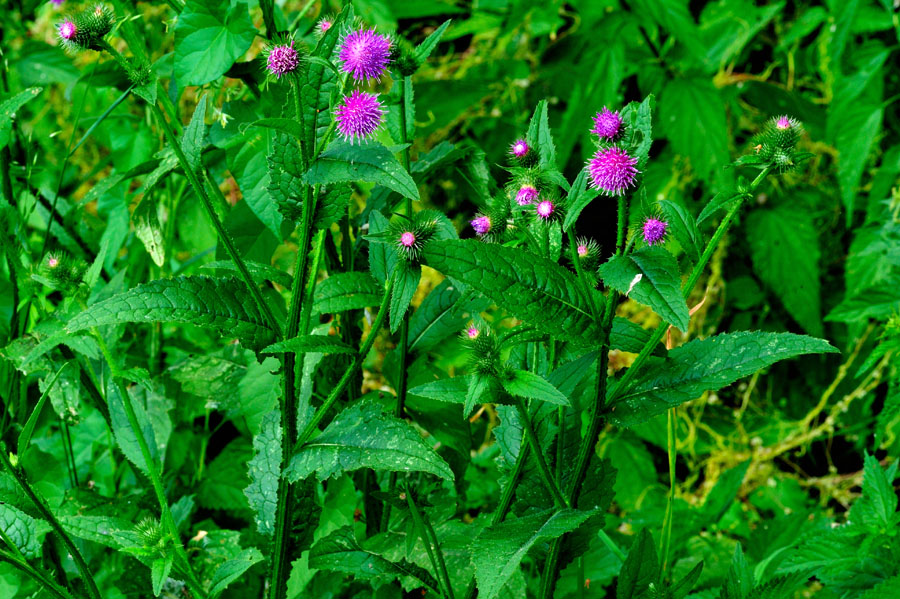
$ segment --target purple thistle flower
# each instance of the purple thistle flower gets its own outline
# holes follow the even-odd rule
[[[472,340],[478,337],[479,333],[478,328],[471,324],[466,330],[466,334],[468,339]]]
[[[783,116],[778,117],[775,124],[776,128],[780,130],[785,130],[789,129],[794,128],[799,125],[798,121],[786,115],[781,115]]]
[[[414,246],[416,242],[416,237],[411,231],[407,231],[402,233],[400,237],[400,244],[406,248],[410,248]]]
[[[525,139],[517,139],[510,147],[510,154],[517,158],[522,158],[526,156],[530,149]]]
[[[576,250],[579,257],[583,257],[587,256],[589,249],[587,245],[587,244],[582,243],[577,246]]]
[[[65,19],[63,22],[57,25],[58,33],[61,39],[65,42],[71,42],[77,37],[78,30],[74,22],[69,19]]]
[[[299,58],[298,53],[294,48],[294,43],[292,40],[290,45],[283,44],[274,46],[269,49],[267,60],[267,68],[269,72],[279,78],[283,75],[294,72],[299,64]]]
[[[47,263],[48,267],[52,269],[57,267],[59,264],[59,260],[60,259],[55,256],[52,255],[48,257]]]
[[[491,221],[489,217],[485,215],[480,215],[473,219],[470,223],[474,230],[477,235],[482,236],[486,235],[490,231],[491,227]]]
[[[616,146],[599,149],[589,163],[589,172],[591,179],[591,186],[600,189],[608,195],[620,195],[634,185],[636,176],[639,172],[634,165],[637,164],[637,159],[632,157],[624,150]]]
[[[550,218],[553,214],[555,210],[555,207],[552,201],[548,200],[544,200],[537,204],[536,211],[537,215],[541,218],[545,220]]]
[[[594,128],[590,131],[602,139],[613,139],[618,136],[621,131],[622,121],[618,111],[612,112],[605,106],[602,111],[597,113],[593,118],[594,124]]]
[[[64,1],[65,0],[51,0],[51,3],[58,7],[62,5]]]
[[[332,25],[332,21],[326,17],[319,20],[316,27],[319,34],[321,35],[325,33],[330,29]]]
[[[377,94],[371,94],[354,89],[335,110],[335,118],[338,123],[337,127],[340,134],[352,144],[356,140],[361,141],[370,136],[381,124],[383,117],[383,108]]]
[[[665,237],[668,225],[667,222],[653,217],[648,217],[644,222],[642,229],[643,233],[643,238],[647,245],[652,246],[663,241]]]
[[[373,28],[372,30],[361,30],[352,32],[345,37],[340,51],[339,58],[343,63],[342,68],[344,72],[351,73],[356,81],[379,79],[386,69],[390,58],[391,39],[376,33]]]
[[[516,201],[519,206],[524,206],[532,204],[537,200],[539,193],[537,189],[530,185],[523,185],[516,194]]]

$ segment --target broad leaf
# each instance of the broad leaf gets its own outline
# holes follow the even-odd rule
[[[230,559],[219,565],[215,571],[210,582],[208,594],[211,599],[213,599],[222,593],[226,588],[230,584],[240,577],[251,567],[264,559],[262,554],[257,548],[249,548],[241,551],[237,556]]]
[[[592,316],[586,299],[572,273],[553,262],[518,249],[486,244],[473,240],[441,240],[428,243],[423,252],[423,262],[446,275],[472,286],[504,309],[545,333],[569,340],[580,346],[590,346],[596,343],[599,336],[598,328]],[[594,299],[599,306],[602,298],[596,293]]]
[[[393,274],[394,280],[390,303],[390,329],[393,334],[399,329],[410,303],[417,289],[421,276],[421,267],[401,261],[396,266]]]
[[[256,34],[246,3],[232,3],[221,0],[188,0],[178,17],[175,27],[175,78],[179,86],[200,85],[214,80],[226,72],[250,47]]]
[[[316,288],[314,307],[316,311],[322,314],[333,313],[380,305],[384,292],[383,286],[378,284],[372,276],[364,272],[347,272],[333,275],[319,283]]]
[[[309,184],[328,184],[364,181],[383,185],[412,200],[419,200],[419,194],[416,184],[392,153],[383,145],[373,142],[362,145],[354,145],[341,140],[335,140],[318,157],[304,177],[304,181]]]
[[[556,405],[571,406],[569,399],[551,383],[539,375],[525,370],[514,370],[507,376],[501,378],[502,385],[506,391],[514,396],[541,401]]]
[[[285,474],[292,481],[303,479],[315,472],[321,481],[346,471],[368,468],[402,472],[415,471],[426,472],[445,479],[453,480],[453,474],[446,462],[422,439],[421,435],[406,422],[384,413],[380,405],[372,401],[362,401],[347,408],[334,419],[319,436],[304,444],[292,458]]]
[[[632,426],[685,402],[699,397],[704,391],[717,390],[776,362],[805,354],[838,352],[827,341],[790,333],[739,332],[718,335],[702,340],[695,340],[668,352],[667,358],[649,362],[626,389],[613,388],[614,409],[609,418],[619,426]]]
[[[660,247],[644,247],[626,255],[615,256],[600,267],[600,274],[606,284],[633,299],[650,307],[666,321],[683,331],[688,330],[689,316],[687,305],[681,291],[681,284],[677,262],[667,251]]]
[[[274,341],[275,333],[260,314],[255,302],[243,282],[231,278],[223,279],[200,276],[186,276],[153,281],[94,304],[70,320],[66,328],[70,333],[98,326],[134,322],[180,322],[217,329],[230,336],[237,337],[250,348],[259,349]]]
[[[655,583],[659,575],[659,564],[653,540],[647,529],[643,528],[634,542],[622,567],[616,587],[616,599],[637,599],[644,596],[648,590],[651,583]]]
[[[548,105],[547,99],[539,102],[531,119],[527,135],[528,141],[538,149],[540,156],[540,164],[544,167],[554,170],[557,168],[556,161],[556,151],[549,126]]]
[[[51,529],[45,521],[34,518],[14,507],[4,503],[0,503],[0,528],[18,549],[29,559],[37,558],[40,554],[41,545],[45,534]]]
[[[348,345],[339,338],[334,336],[320,335],[302,335],[297,337],[279,342],[266,347],[263,351],[265,353],[274,353],[293,352],[298,354],[307,352],[329,354],[337,354],[335,353],[354,355],[357,353],[356,349]]]
[[[668,223],[671,232],[693,263],[699,262],[703,241],[694,217],[684,207],[672,201],[662,200],[659,205]]]
[[[283,448],[282,443],[281,411],[275,410],[263,416],[259,431],[253,438],[254,457],[247,463],[248,474],[251,481],[244,491],[250,506],[253,510],[258,531],[266,536],[274,533],[278,488]]]
[[[409,394],[432,399],[444,402],[465,404],[470,382],[473,377],[470,375],[446,378],[416,386],[408,391]]]

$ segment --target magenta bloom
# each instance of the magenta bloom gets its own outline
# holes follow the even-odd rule
[[[267,68],[269,72],[279,78],[283,75],[294,72],[299,64],[299,58],[298,53],[294,48],[294,43],[292,40],[290,45],[277,45],[270,48],[268,53],[267,62]]]
[[[536,211],[537,215],[541,218],[546,220],[550,218],[553,214],[555,210],[554,204],[549,200],[544,200],[537,204]]]
[[[583,257],[587,256],[589,249],[587,245],[585,244],[579,244],[576,249],[578,257]]]
[[[479,330],[473,325],[471,326],[470,326],[466,329],[466,333],[467,337],[471,340],[477,338],[479,334]]]
[[[65,0],[51,0],[51,3],[58,7],[62,5],[64,1]]]
[[[332,25],[332,21],[325,17],[324,17],[318,21],[317,26],[317,30],[320,35],[326,33],[330,29]]]
[[[340,51],[339,58],[343,63],[342,68],[344,72],[351,73],[356,81],[379,79],[386,69],[390,58],[391,39],[376,33],[373,28],[372,30],[360,30],[352,32],[345,37]]]
[[[407,248],[413,247],[416,241],[415,235],[411,232],[408,231],[403,233],[400,237],[400,244]]]
[[[786,115],[782,115],[776,119],[776,128],[780,130],[785,130],[797,127],[800,123],[798,121]]]
[[[491,227],[491,221],[489,217],[485,215],[481,215],[469,222],[477,235],[482,236],[486,235],[490,231]]]
[[[526,156],[530,149],[525,139],[518,139],[511,145],[510,150],[510,154],[517,158],[522,158]]]
[[[56,268],[59,264],[59,260],[57,257],[50,255],[52,256],[48,257],[47,263],[49,268]]]
[[[57,25],[58,33],[61,39],[66,42],[71,42],[77,37],[77,28],[73,21],[69,19],[65,19],[63,22]]]
[[[611,140],[617,137],[621,131],[622,121],[618,111],[613,112],[604,107],[602,111],[597,113],[593,118],[594,124],[594,128],[590,131],[602,139],[607,139]]]
[[[665,237],[668,225],[667,222],[653,217],[649,217],[644,222],[642,229],[644,241],[651,246],[659,243],[663,241]]]
[[[608,195],[621,195],[628,189],[634,185],[636,176],[639,172],[634,165],[637,164],[637,159],[632,157],[624,150],[616,146],[599,149],[590,161],[588,166],[591,179],[591,186],[600,189]]]
[[[532,204],[537,200],[539,193],[537,189],[530,185],[523,185],[516,194],[516,201],[519,206],[523,206]]]
[[[357,140],[363,140],[369,137],[381,124],[383,117],[383,108],[381,103],[378,99],[378,95],[355,90],[345,97],[343,101],[335,110],[335,116],[339,133],[352,143]]]

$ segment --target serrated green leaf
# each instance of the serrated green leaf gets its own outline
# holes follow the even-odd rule
[[[39,556],[44,535],[50,530],[50,526],[45,521],[34,518],[9,504],[0,503],[0,528],[12,542],[29,560]]]
[[[602,278],[607,285],[635,300],[650,307],[666,321],[683,331],[687,331],[689,320],[688,308],[681,291],[681,283],[677,263],[670,253],[660,247],[644,247],[626,255],[616,255],[600,267],[599,271]]]
[[[179,86],[200,85],[214,80],[223,74],[250,48],[256,33],[245,2],[232,4],[223,0],[188,0],[178,17],[175,27],[175,49],[174,68],[175,78]]]
[[[595,198],[599,195],[600,189],[587,187],[587,169],[582,169],[579,173],[571,187],[567,197],[567,209],[562,228],[566,232],[574,225],[583,209]]]
[[[254,514],[257,530],[263,535],[273,535],[276,515],[278,483],[280,476],[281,461],[283,452],[282,443],[281,412],[276,410],[263,416],[259,431],[253,438],[254,456],[247,464],[250,483],[243,491]]]
[[[854,520],[876,527],[881,530],[888,530],[895,526],[900,519],[897,513],[898,498],[894,490],[893,482],[896,477],[898,462],[894,462],[884,470],[877,459],[867,453],[864,459],[863,479],[862,483],[863,497],[854,504],[851,510],[851,516]]]
[[[754,585],[754,576],[744,556],[740,543],[738,543],[735,548],[732,560],[724,586],[720,589],[719,599],[746,599]]]
[[[540,156],[540,165],[552,170],[557,169],[556,160],[556,151],[549,126],[548,105],[547,100],[542,100],[538,104],[530,122],[528,131],[526,136],[529,142],[538,149]]]
[[[430,588],[437,589],[438,583],[428,571],[402,558],[398,561],[390,561],[380,554],[366,549],[358,542],[351,526],[345,526],[335,530],[317,542],[309,552],[309,568],[342,572],[353,575],[356,580],[372,580],[376,586],[407,576],[417,579]]]
[[[655,107],[656,101],[654,94],[650,94],[641,102],[631,102],[621,111],[622,122],[628,125],[623,143],[634,147],[632,156],[638,158],[638,168],[642,169],[648,158],[650,148],[652,144],[652,113]]]
[[[519,249],[487,244],[474,240],[441,240],[428,243],[423,251],[423,263],[474,288],[517,317],[545,333],[569,340],[580,346],[591,346],[597,342],[599,332],[581,289],[571,272],[550,261]],[[602,300],[598,294],[594,295],[598,306]]]
[[[691,591],[698,581],[703,569],[703,562],[701,561],[688,572],[684,577],[671,587],[671,595],[672,599],[684,599]]]
[[[702,223],[720,210],[728,208],[735,202],[745,195],[730,189],[718,192],[704,207],[697,219],[697,225]]]
[[[134,523],[122,518],[110,516],[94,516],[82,514],[75,515],[57,514],[57,519],[68,534],[83,539],[115,549],[119,549],[123,546],[117,532],[130,531],[134,528]]]
[[[454,476],[446,462],[422,439],[421,435],[406,422],[384,413],[381,406],[373,401],[362,401],[347,408],[339,414],[335,418],[319,436],[308,442],[294,454],[285,474],[291,481],[304,479],[315,471],[319,480],[324,480],[343,472],[366,468],[403,472],[414,471],[427,472],[444,479],[453,480]]]
[[[659,563],[653,540],[647,529],[643,528],[629,550],[628,554],[621,570],[616,586],[616,599],[636,599],[643,596],[648,589],[650,584],[656,582],[659,575]]]
[[[384,294],[384,289],[370,274],[362,272],[347,272],[333,275],[319,283],[316,288],[314,307],[316,311],[322,314],[334,313],[379,305]]]
[[[383,185],[412,200],[419,200],[419,192],[414,181],[391,152],[383,145],[373,142],[362,145],[354,145],[341,140],[334,140],[318,157],[304,177],[304,181],[309,184],[329,184],[365,181]]]
[[[323,194],[320,194],[316,207],[316,212],[313,220],[313,224],[316,229],[326,229],[348,214],[348,206],[352,196],[352,190],[349,184],[336,185],[328,186]]]
[[[158,206],[146,193],[143,199],[136,208],[132,216],[136,234],[144,246],[153,261],[157,266],[162,267],[165,262],[165,252],[163,231],[158,216]]]
[[[452,19],[448,19],[443,23],[415,48],[415,56],[416,62],[420,65],[426,61],[440,40],[444,33],[451,23]]]
[[[465,404],[470,382],[472,375],[446,378],[416,386],[408,391],[409,394],[413,395],[450,403],[460,403]]]
[[[651,331],[645,329],[640,325],[622,317],[614,317],[612,329],[610,335],[610,348],[633,353],[639,353],[651,336]]]
[[[703,245],[702,237],[693,216],[682,206],[671,201],[661,200],[659,205],[667,221],[673,235],[692,262],[696,263],[700,260],[701,249]]]
[[[271,151],[267,157],[269,180],[267,190],[283,216],[289,220],[295,222],[299,221],[302,215],[302,209],[304,197],[304,186],[301,180],[303,174],[301,148],[296,139],[284,133],[277,133],[273,138]]]
[[[355,355],[358,351],[344,342],[338,337],[323,335],[302,335],[294,338],[278,342],[267,347],[263,351],[263,353],[281,353],[285,352],[304,353],[310,352],[328,354],[342,354]]]
[[[838,352],[826,340],[788,333],[739,332],[718,335],[705,339],[692,341],[668,352],[667,358],[649,362],[625,390],[613,389],[615,407],[609,418],[619,426],[631,426],[683,403],[699,397],[704,391],[717,390],[776,362],[805,354]]]
[[[854,290],[854,293],[832,309],[824,319],[828,321],[849,322],[864,321],[870,319],[885,319],[900,310],[900,273],[892,273],[885,278],[879,280],[868,287]]]
[[[506,581],[517,571],[522,560],[528,552],[535,544],[554,539],[575,529],[590,516],[591,512],[568,509],[544,511],[494,525],[485,527],[472,544],[472,554],[479,557],[475,560],[475,569],[479,595],[483,599],[493,599],[498,596]]]
[[[184,130],[181,141],[182,149],[187,159],[189,166],[196,171],[201,165],[201,154],[206,144],[206,134],[207,128],[205,122],[207,107],[207,94],[203,94],[197,104],[188,125]]]
[[[571,406],[569,399],[551,383],[539,375],[525,370],[514,370],[507,376],[501,377],[501,382],[506,391],[514,396],[541,401],[556,405]]]
[[[390,309],[390,329],[393,334],[399,329],[411,301],[417,289],[421,276],[421,267],[403,262],[398,262],[397,266],[394,271],[394,281],[391,294]]]
[[[237,556],[236,556],[219,565],[214,573],[210,582],[208,594],[211,599],[215,598],[223,592],[229,585],[240,577],[251,567],[264,559],[262,553],[256,548],[243,549]]]
[[[289,118],[263,118],[249,123],[241,128],[260,127],[265,128],[280,132],[289,135],[302,142],[304,138],[303,135],[303,130],[301,126],[296,120]]]
[[[134,411],[141,429],[140,433],[148,447],[153,461],[158,463],[159,455],[158,446],[153,426],[145,408],[140,402],[135,401],[130,391],[127,398],[123,398],[117,385],[110,381],[107,387],[107,397],[113,433],[118,444],[124,455],[144,474],[148,474],[149,470],[134,430],[131,426],[124,407],[123,401],[129,401]]]
[[[244,260],[245,264],[252,278],[261,283],[265,281],[270,281],[278,284],[284,287],[290,288],[292,283],[292,279],[291,275],[270,265],[264,264],[249,260]],[[217,260],[200,266],[204,269],[221,269],[235,273],[239,271],[232,260]]]
[[[411,351],[428,351],[446,338],[463,330],[466,322],[466,314],[479,313],[487,307],[489,301],[481,298],[474,298],[475,294],[470,291],[463,294],[450,279],[444,279],[429,293],[411,316],[409,322],[409,347]]]
[[[708,78],[674,78],[669,80],[661,95],[659,113],[667,116],[659,122],[667,134],[676,152],[690,159],[691,167],[704,181],[730,162],[728,143],[728,130],[724,102],[719,91]]]
[[[168,578],[174,563],[174,553],[169,552],[165,556],[153,560],[151,567],[151,585],[154,596],[158,597],[162,591],[162,587]]]
[[[130,322],[178,322],[210,327],[219,330],[228,335],[237,337],[250,348],[260,349],[274,341],[275,333],[260,314],[255,302],[243,282],[230,278],[224,279],[201,276],[185,276],[152,281],[92,305],[69,321],[66,328],[70,333],[93,327]]]
[[[788,313],[811,335],[819,336],[823,334],[820,305],[820,280],[818,264],[820,254],[817,230],[808,213],[783,207],[770,210],[755,210],[748,215],[746,225],[754,270],[760,277],[778,296]]]

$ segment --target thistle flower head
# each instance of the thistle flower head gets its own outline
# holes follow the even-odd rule
[[[358,30],[350,33],[344,38],[338,58],[342,61],[342,71],[351,74],[356,81],[379,79],[385,71],[390,59],[391,42],[389,38],[379,34],[372,30]]]
[[[513,143],[510,147],[510,154],[514,157],[520,159],[524,158],[529,152],[530,148],[526,140],[522,138],[520,138]]]
[[[335,116],[338,131],[344,138],[352,143],[365,140],[373,134],[382,122],[384,109],[378,98],[378,94],[372,94],[358,90],[355,90],[349,94],[335,110]]]
[[[399,242],[404,247],[409,248],[414,246],[416,242],[416,238],[413,232],[409,231],[406,231],[401,234]]]
[[[480,332],[478,328],[474,325],[470,325],[465,331],[466,336],[469,340],[473,340],[478,336]]]
[[[322,17],[317,23],[315,28],[317,35],[323,35],[333,26],[333,21],[328,17]]]
[[[584,271],[590,273],[599,265],[600,259],[600,246],[594,240],[582,237],[578,237],[575,241],[575,254],[579,263]],[[570,260],[574,263],[575,259],[568,253]]]
[[[536,209],[536,213],[538,217],[544,220],[549,220],[553,215],[556,209],[556,207],[551,200],[547,199],[542,201],[537,204]]]
[[[58,7],[62,5],[64,1],[65,0],[51,0],[51,3]]]
[[[771,158],[773,154],[777,154],[777,150],[789,151],[793,150],[802,132],[802,126],[798,120],[786,115],[783,115],[770,119],[758,141],[762,149],[763,156]]]
[[[776,128],[782,130],[789,129],[798,125],[799,123],[794,119],[785,115],[776,118]]]
[[[664,241],[668,226],[668,222],[655,217],[649,217],[644,220],[642,228],[643,239],[647,245],[652,246]]]
[[[489,216],[485,215],[479,215],[474,219],[469,222],[477,235],[481,237],[488,234],[491,229],[491,220]]]
[[[58,257],[52,254],[48,255],[47,262],[47,268],[54,269],[58,267],[60,261]]]
[[[283,76],[294,72],[300,64],[300,59],[297,51],[294,47],[294,42],[292,39],[290,44],[283,44],[271,46],[268,50],[266,68],[270,74],[279,79]]]
[[[619,136],[622,130],[622,119],[617,111],[611,111],[605,106],[600,113],[599,111],[593,118],[594,128],[590,131],[602,139],[612,140]]]
[[[635,184],[636,176],[639,172],[635,166],[638,161],[629,155],[627,151],[617,146],[598,149],[588,164],[588,168],[592,187],[597,188],[608,195],[621,195]]]
[[[73,20],[67,18],[57,25],[58,34],[63,42],[74,42],[78,33],[77,27]]]
[[[393,245],[401,258],[409,262],[415,262],[425,245],[435,234],[437,223],[432,216],[432,211],[423,211],[413,216],[412,219],[402,216],[390,225],[383,235],[379,235],[378,239],[382,242],[386,242]]]
[[[532,204],[538,199],[539,193],[537,189],[533,185],[525,184],[520,187],[516,194],[516,203],[520,206],[524,206]]]

